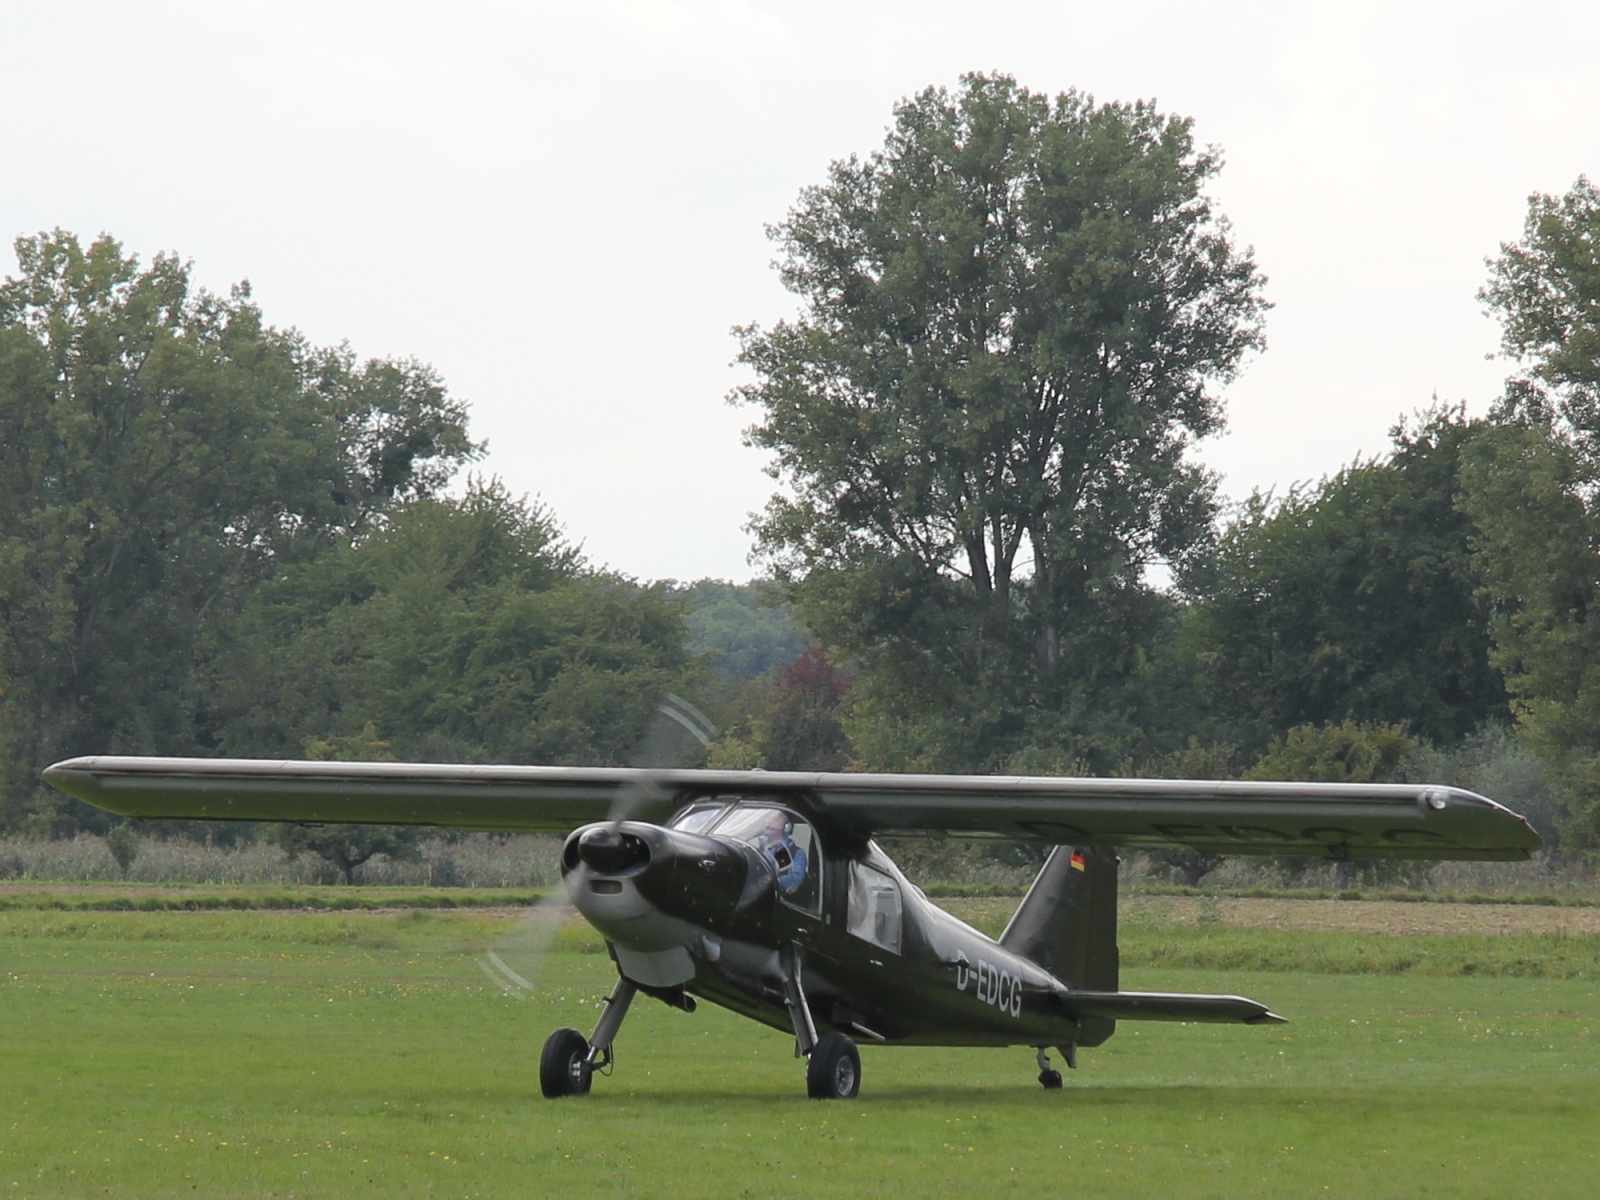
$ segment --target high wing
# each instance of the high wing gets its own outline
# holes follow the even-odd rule
[[[479,830],[563,833],[614,814],[620,796],[630,817],[659,823],[697,796],[780,795],[806,807],[817,821],[855,837],[918,836],[989,837],[1074,845],[1186,846],[1208,853],[1447,859],[1526,860],[1542,843],[1525,819],[1487,798],[1452,787],[1404,784],[1341,784],[980,776],[961,776],[326,762],[90,756],[60,762],[43,772],[49,783],[81,800],[125,817],[434,825]]]

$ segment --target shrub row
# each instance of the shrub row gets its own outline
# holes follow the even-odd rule
[[[146,887],[118,889],[100,886],[91,891],[0,891],[0,910],[146,912],[291,910],[338,911],[367,911],[385,909],[442,909],[526,906],[537,902],[545,892],[519,889],[352,889],[332,886],[291,890],[208,892],[185,888],[154,890]]]

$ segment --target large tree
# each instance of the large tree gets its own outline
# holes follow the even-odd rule
[[[430,492],[478,451],[465,433],[465,413],[426,368],[412,362],[356,362],[347,349],[313,348],[295,333],[268,327],[243,285],[224,298],[193,288],[187,263],[162,255],[143,267],[108,236],[88,246],[59,231],[17,241],[19,274],[0,283],[0,703],[0,825],[19,822],[38,799],[38,768],[65,754],[95,751],[182,753],[205,748],[193,667],[202,636],[246,585],[290,560],[354,535],[391,504]]]
[[[1490,262],[1491,276],[1479,297],[1502,322],[1502,351],[1522,368],[1508,385],[1509,410],[1547,410],[1573,442],[1591,459],[1600,460],[1600,190],[1586,177],[1580,177],[1569,192],[1560,197],[1537,193],[1531,196],[1521,241],[1501,244],[1501,255]],[[1600,475],[1600,464],[1588,468]]]
[[[861,665],[852,736],[870,765],[985,767],[1028,738],[1089,739],[1126,687],[1169,608],[1143,584],[1149,563],[1182,558],[1206,528],[1212,511],[1212,481],[1184,455],[1192,440],[1221,427],[1218,389],[1260,339],[1262,279],[1201,190],[1220,165],[1214,150],[1195,150],[1189,120],[1159,113],[1152,104],[1099,104],[1081,93],[1033,94],[1005,76],[969,75],[955,93],[933,87],[899,105],[883,150],[832,164],[827,182],[805,190],[786,220],[773,229],[784,284],[804,301],[796,319],[741,330],[741,360],[756,376],[737,396],[762,410],[749,440],[775,453],[775,473],[789,486],[755,523],[761,549],[790,581],[801,618],[815,636]]]
[[[1563,197],[1534,194],[1521,241],[1503,244],[1482,298],[1503,323],[1503,349],[1520,367],[1496,410],[1493,435],[1477,440],[1466,463],[1464,505],[1481,529],[1479,547],[1496,613],[1496,658],[1516,699],[1519,729],[1533,751],[1549,762],[1568,812],[1562,831],[1565,847],[1600,853],[1600,192],[1584,177]]]
[[[1181,582],[1191,601],[1179,647],[1202,676],[1212,734],[1258,753],[1290,727],[1348,722],[1403,726],[1428,742],[1455,743],[1486,722],[1511,718],[1503,682],[1490,660],[1489,606],[1471,543],[1476,526],[1458,507],[1462,451],[1485,427],[1453,409],[1437,409],[1416,422],[1396,428],[1391,455],[1355,464],[1314,486],[1292,490],[1277,502],[1256,495],[1222,533],[1214,551],[1193,559]]]

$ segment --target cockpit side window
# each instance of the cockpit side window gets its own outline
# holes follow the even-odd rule
[[[740,805],[715,825],[712,836],[743,842],[761,853],[773,867],[777,875],[779,897],[785,902],[812,913],[820,909],[822,857],[812,826],[790,810],[766,805]]]
[[[669,827],[691,833],[704,833],[725,810],[728,806],[722,803],[695,804],[676,816],[670,823]]]

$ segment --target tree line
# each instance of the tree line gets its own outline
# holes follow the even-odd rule
[[[738,331],[752,444],[770,450],[783,490],[753,522],[763,584],[641,582],[586,561],[548,510],[468,471],[484,450],[468,432],[466,408],[423,363],[359,358],[268,324],[243,284],[223,298],[193,287],[188,263],[163,255],[144,266],[109,236],[85,245],[62,231],[18,240],[19,273],[0,286],[0,828],[46,834],[105,828],[105,817],[39,788],[38,768],[66,755],[92,752],[576,763],[634,762],[663,695],[691,696],[722,728],[705,753],[714,766],[1390,779],[1428,753],[1437,769],[1484,753],[1531,755],[1556,796],[1547,826],[1573,854],[1600,846],[1600,194],[1583,178],[1565,196],[1533,196],[1523,234],[1492,259],[1481,299],[1500,320],[1514,373],[1486,418],[1437,403],[1395,426],[1391,450],[1320,481],[1226,507],[1190,447],[1223,426],[1222,390],[1264,341],[1265,277],[1205,193],[1221,159],[1193,142],[1191,121],[1144,105],[1032,93],[1004,75],[974,75],[903,101],[880,151],[835,163],[771,231],[797,315]]]
[[[16,241],[20,271],[0,288],[0,829],[45,835],[105,829],[108,817],[39,785],[39,768],[68,754],[101,753],[580,762],[622,762],[661,693],[693,690],[700,670],[686,646],[681,602],[666,584],[644,584],[587,563],[547,511],[482,478],[447,488],[483,451],[467,432],[467,412],[428,367],[410,360],[358,360],[347,347],[319,347],[267,323],[243,284],[223,298],[193,287],[189,264],[161,255],[144,267],[109,236],[87,244],[59,231]]]

